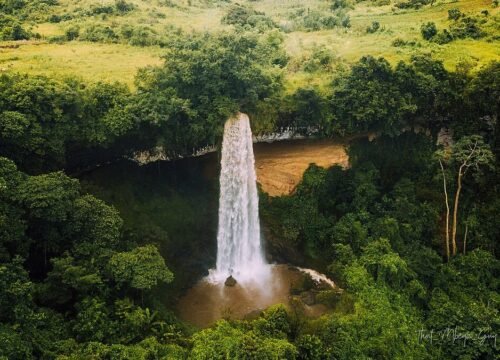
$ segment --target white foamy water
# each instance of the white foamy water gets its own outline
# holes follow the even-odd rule
[[[323,274],[320,273],[314,270],[305,268],[297,267],[297,269],[304,273],[308,274],[312,279],[314,282],[319,283],[323,282],[329,285],[330,287],[335,288],[335,283]]]
[[[217,243],[218,243],[216,269],[211,270],[209,279],[215,282],[223,282],[230,274],[241,284],[249,283],[263,287],[268,283],[270,272],[270,266],[266,263],[262,247],[258,207],[258,195],[256,181],[252,136],[249,119],[246,114],[239,113],[236,117],[228,120],[225,125],[222,148],[220,183],[219,210],[219,217]]]

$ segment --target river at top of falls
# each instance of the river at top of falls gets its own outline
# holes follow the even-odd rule
[[[230,276],[234,277],[239,283],[262,287],[268,282],[270,273],[270,266],[266,263],[262,246],[261,233],[259,221],[258,198],[252,136],[249,119],[246,114],[239,113],[236,117],[230,119],[225,123],[222,147],[220,183],[218,235],[217,236],[217,257],[216,268],[211,271],[209,278],[215,282],[223,282]]]

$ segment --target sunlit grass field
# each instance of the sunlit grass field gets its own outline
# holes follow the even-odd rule
[[[401,60],[408,60],[413,54],[428,53],[443,61],[448,69],[453,70],[458,62],[465,60],[473,64],[475,70],[492,60],[500,60],[500,30],[498,8],[493,8],[491,0],[464,0],[452,2],[445,0],[417,10],[411,9],[405,10],[395,9],[394,4],[376,7],[370,2],[360,2],[350,11],[351,27],[310,32],[298,31],[286,33],[284,46],[291,59],[291,64],[286,71],[286,83],[289,91],[299,87],[315,85],[320,86],[329,83],[338,66],[333,66],[326,72],[305,73],[298,64],[309,57],[314,48],[330,49],[336,64],[351,64],[364,55],[383,56],[394,65]],[[12,43],[0,42],[0,71],[9,71],[57,76],[76,76],[88,81],[120,81],[132,85],[137,69],[149,65],[160,64],[165,50],[158,47],[137,47],[119,44],[107,44],[73,41],[60,44],[49,43],[47,39],[52,36],[62,35],[70,25],[84,26],[90,23],[105,24],[115,28],[124,24],[145,25],[162,34],[167,34],[180,27],[184,32],[199,31],[213,32],[231,28],[221,24],[221,19],[230,3],[193,0],[172,0],[169,6],[161,5],[160,0],[128,0],[136,5],[135,10],[122,16],[117,15],[85,17],[59,23],[31,24],[31,30],[42,34],[42,40]],[[423,40],[420,33],[420,25],[432,20],[440,30],[450,26],[447,11],[453,8],[458,8],[467,15],[479,15],[483,9],[489,11],[488,35],[478,40],[464,39],[441,45]],[[239,1],[266,13],[278,24],[286,23],[290,14],[300,8],[313,10],[328,11],[330,2],[323,0],[270,0],[250,1]],[[52,10],[57,13],[77,11],[93,4],[113,4],[115,0],[60,0],[60,4]],[[380,22],[381,29],[374,34],[367,33],[366,28],[374,21]],[[396,47],[392,44],[397,38],[414,43],[407,46]]]
[[[34,42],[20,43],[18,48],[0,48],[0,71],[6,71],[36,74],[41,74],[58,77],[69,77],[74,76],[89,81],[124,82],[132,87],[137,69],[150,65],[157,65],[161,63],[160,56],[162,52],[158,47],[143,48],[117,44],[103,44],[79,42],[74,41],[63,45]]]

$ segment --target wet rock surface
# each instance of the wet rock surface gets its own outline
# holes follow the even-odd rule
[[[230,287],[234,287],[237,283],[236,279],[232,276],[232,275],[228,277],[225,281],[225,286]]]

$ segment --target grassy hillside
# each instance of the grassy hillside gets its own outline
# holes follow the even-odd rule
[[[339,66],[351,63],[368,54],[386,57],[392,64],[418,53],[432,53],[435,58],[443,60],[447,69],[454,69],[457,63],[466,62],[475,69],[488,62],[500,58],[498,10],[490,0],[439,1],[419,8],[399,9],[396,2],[378,1],[387,5],[378,6],[370,1],[351,3],[348,7],[335,10],[347,14],[350,27],[336,26],[330,29],[312,29],[297,25],[299,19],[309,16],[328,16],[334,12],[330,9],[333,2],[324,0],[262,0],[238,2],[263,14],[272,21],[285,39],[285,48],[290,57],[286,75],[289,90],[309,84],[327,84]],[[180,32],[205,31],[213,32],[234,27],[220,22],[234,4],[229,1],[169,0],[127,0],[123,11],[118,9],[116,0],[59,0],[57,5],[15,12],[24,28],[35,34],[30,40],[14,41],[0,41],[0,70],[53,75],[75,75],[86,80],[122,81],[132,85],[135,72],[139,68],[160,63],[164,43]],[[458,8],[464,15],[477,18],[484,33],[482,37],[457,39],[445,44],[424,40],[421,34],[421,24],[431,21],[435,23],[439,32],[450,27],[453,21],[448,19],[448,10]],[[319,57],[327,58],[325,66],[306,68]],[[76,30],[79,34],[78,39],[69,42],[66,35]],[[367,29],[376,21],[380,27],[371,34]]]

